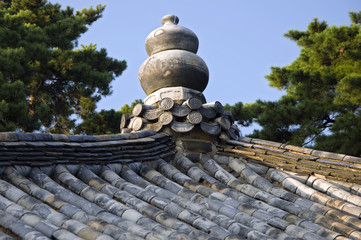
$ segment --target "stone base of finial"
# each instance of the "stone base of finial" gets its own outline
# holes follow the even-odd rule
[[[206,100],[202,92],[197,91],[189,88],[183,87],[166,87],[168,88],[163,88],[156,91],[151,94],[145,98],[144,103],[147,105],[153,105],[159,102],[164,98],[168,98],[172,99],[177,102],[182,102],[188,100],[186,99],[194,98],[198,98],[202,103],[206,103]]]
[[[192,133],[192,139],[196,139],[196,138],[208,140],[220,138],[237,140],[239,136],[239,131],[237,126],[233,124],[234,120],[232,113],[229,111],[225,111],[221,103],[217,101],[210,103],[204,103],[199,98],[193,97],[183,100],[179,99],[175,100],[166,97],[156,102],[152,105],[146,104],[137,104],[134,108],[132,114],[127,115],[123,115],[120,127],[122,133],[139,131],[141,130],[150,129],[156,132],[163,132],[171,135],[178,139],[188,136]]]

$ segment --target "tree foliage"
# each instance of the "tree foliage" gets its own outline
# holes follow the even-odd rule
[[[254,122],[258,123],[263,128],[253,132],[252,137],[265,139],[303,146],[310,146],[317,149],[359,156],[361,155],[361,18],[361,12],[351,12],[350,16],[352,23],[348,26],[329,26],[324,22],[314,19],[305,31],[291,30],[284,35],[298,44],[301,49],[299,57],[289,65],[284,67],[271,67],[271,73],[266,76],[271,86],[286,91],[286,95],[282,96],[278,101],[263,101],[259,100],[255,103],[247,104],[238,103],[233,106],[228,106],[235,114],[240,124],[246,126]]]
[[[14,130],[25,131],[44,130],[57,133],[70,133],[75,128],[77,116],[83,118],[95,110],[97,102],[104,96],[111,94],[110,82],[120,75],[126,66],[125,61],[121,61],[108,57],[105,49],[98,50],[94,44],[78,47],[77,39],[87,31],[87,27],[100,18],[105,7],[100,5],[74,12],[72,8],[68,7],[62,10],[59,4],[48,3],[44,0],[1,0],[0,5],[0,131],[10,131]]]
[[[102,110],[99,112],[94,112],[96,111],[91,112],[84,118],[83,122],[76,127],[75,133],[80,134],[94,135],[105,134],[116,134],[120,132],[120,126],[121,118],[123,114],[128,114],[132,113],[134,106],[139,103],[143,103],[142,99],[138,99],[133,101],[130,105],[126,104],[121,107],[120,110],[116,111],[114,109],[108,110]]]

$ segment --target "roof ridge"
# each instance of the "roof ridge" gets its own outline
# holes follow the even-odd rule
[[[285,150],[291,152],[299,153],[311,156],[322,158],[348,162],[352,163],[361,164],[361,157],[352,156],[344,154],[337,153],[319,150],[287,144],[280,143],[278,142],[260,139],[254,138],[244,137],[240,137],[238,141],[236,140],[223,140],[228,143],[243,142],[251,144],[252,145],[242,145],[245,147],[249,147],[254,148],[260,145],[262,146],[266,146],[272,148]]]
[[[158,133],[156,134],[152,131],[147,130],[142,132],[114,135],[110,135],[105,138],[100,137],[84,138],[80,135],[78,139],[73,139],[69,138],[68,141],[54,140],[57,139],[57,135],[54,139],[52,134],[12,134],[10,133],[0,134],[0,166],[18,165],[39,166],[43,166],[66,163],[75,164],[83,163],[94,164],[117,163],[127,163],[135,161],[145,161],[154,160],[158,158],[166,158],[174,154],[174,143],[167,135]],[[1,137],[11,137],[13,141],[2,141]],[[21,140],[14,141],[14,137],[20,137]],[[39,138],[31,138],[35,136]],[[46,139],[42,141],[39,139]]]
[[[105,135],[69,135],[61,134],[39,133],[31,133],[9,132],[0,132],[0,142],[10,142],[27,141],[32,142],[49,141],[72,142],[90,142],[109,141],[120,140],[135,139],[147,137],[155,135],[154,131],[150,129],[139,131],[137,132]]]

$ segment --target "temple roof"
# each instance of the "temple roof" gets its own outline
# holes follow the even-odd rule
[[[141,67],[140,80],[144,90],[148,95],[143,104],[136,105],[131,115],[122,115],[121,134],[95,136],[30,133],[0,133],[0,239],[150,239],[218,239],[222,240],[243,239],[303,239],[307,240],[328,239],[332,240],[361,239],[361,158],[310,149],[274,142],[240,136],[238,128],[231,113],[224,110],[222,104],[217,101],[207,103],[202,93],[208,82],[208,69],[203,60],[197,56],[198,39],[192,31],[177,25],[179,19],[173,15],[167,15],[161,22],[165,25],[149,34],[146,44],[149,57]]]
[[[361,239],[361,158],[319,151],[256,139],[244,138],[237,140],[220,140],[213,151],[207,153],[196,151],[197,147],[207,149],[207,142],[198,142],[198,146],[184,147],[182,142],[174,142],[169,136],[149,130],[135,133],[101,136],[73,136],[42,134],[0,133],[1,166],[0,171],[0,239],[44,239],[48,238],[65,239],[336,239]]]

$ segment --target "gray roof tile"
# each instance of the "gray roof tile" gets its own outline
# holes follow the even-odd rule
[[[78,237],[74,234],[70,232],[65,229],[60,229],[58,230],[57,230],[53,233],[53,237],[57,238],[55,239],[59,239],[66,240],[67,239],[82,240],[82,238]]]

